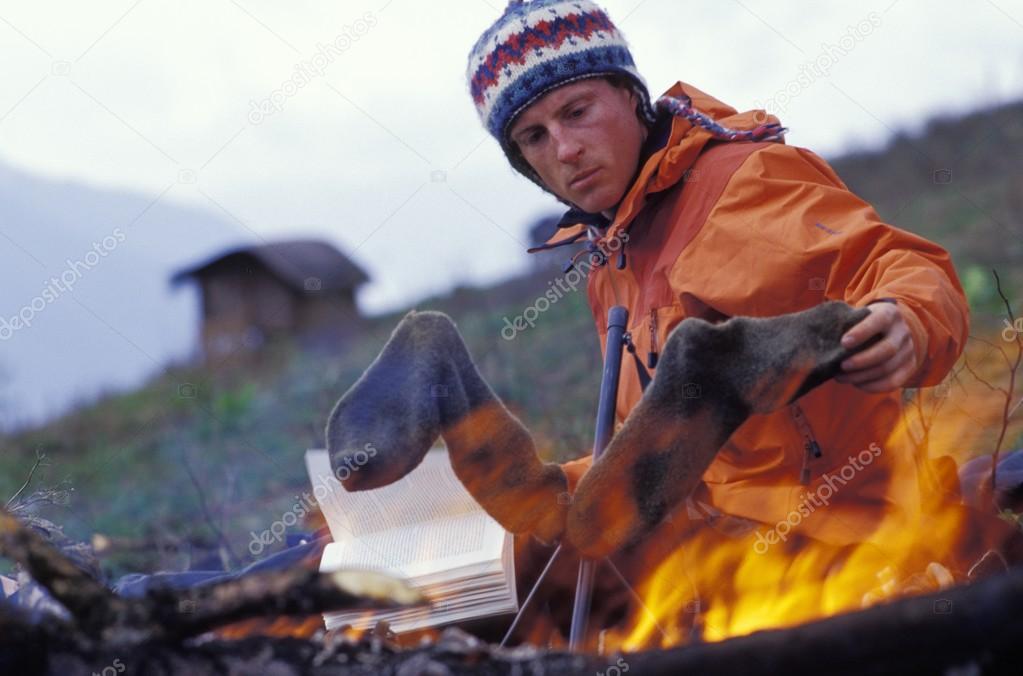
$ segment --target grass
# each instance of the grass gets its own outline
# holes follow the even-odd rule
[[[41,427],[0,438],[0,497],[12,496],[24,480],[38,452],[47,454],[48,464],[37,473],[34,486],[52,486],[66,480],[73,489],[69,505],[47,508],[45,516],[63,525],[72,539],[87,540],[95,533],[141,541],[216,541],[218,531],[226,535],[239,563],[249,559],[250,531],[262,531],[287,510],[308,485],[302,455],[307,448],[323,446],[323,426],[334,403],[367,367],[403,313],[396,313],[371,321],[355,340],[330,352],[309,353],[284,344],[247,369],[209,371],[198,366],[174,365],[136,391],[105,396]],[[1022,200],[1013,198],[1023,187],[1023,127],[1019,105],[986,113],[993,120],[1001,120],[1000,134],[978,135],[977,119],[937,124],[920,139],[901,138],[881,153],[851,156],[833,162],[843,179],[894,224],[933,239],[950,249],[969,294],[977,336],[996,336],[1004,312],[991,280],[990,267],[997,267],[1017,308],[1023,298]],[[507,341],[501,335],[505,317],[517,317],[541,295],[556,272],[538,269],[533,275],[486,289],[463,288],[416,305],[418,309],[441,309],[454,317],[485,378],[533,432],[543,457],[564,461],[589,452],[600,377],[600,351],[584,290],[565,296],[539,317],[536,326]],[[129,571],[218,565],[207,551],[185,547],[171,554],[151,548],[111,556],[104,561],[111,576]],[[931,177],[933,169],[915,148],[943,158],[955,154],[945,146],[958,132],[971,151],[950,163],[954,184],[937,186]],[[1005,448],[1019,448],[1023,433],[1018,424],[1011,429]],[[984,436],[971,442],[983,449]],[[978,364],[991,359],[977,354]]]

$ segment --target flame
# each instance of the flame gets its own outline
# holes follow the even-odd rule
[[[845,612],[857,610],[903,596],[933,592],[967,580],[970,568],[989,548],[997,546],[1011,529],[992,514],[981,514],[955,501],[933,498],[943,483],[930,472],[924,458],[950,457],[960,464],[982,451],[992,451],[1004,410],[1004,395],[980,382],[1004,383],[1007,364],[992,347],[994,341],[971,341],[967,356],[972,368],[968,375],[960,366],[941,387],[918,391],[908,403],[902,420],[883,446],[891,449],[916,448],[925,500],[924,509],[912,519],[890,517],[882,521],[866,543],[837,547],[793,533],[774,546],[758,545],[755,535],[728,537],[701,522],[676,525],[664,524],[649,540],[666,539],[677,544],[654,560],[626,562],[625,578],[635,581],[635,593],[624,620],[603,632],[598,644],[624,651],[669,647],[695,641],[718,641],[766,629],[786,627]],[[1018,420],[1005,437],[1013,440],[1023,427]],[[896,468],[888,480],[903,481]]]
[[[247,620],[220,628],[214,632],[216,636],[224,640],[236,640],[253,636],[263,636],[275,638],[289,638],[311,639],[325,631],[322,615],[303,617],[291,617],[283,616],[268,618]],[[354,644],[363,643],[375,635],[385,639],[397,646],[403,648],[415,647],[425,641],[435,642],[440,636],[440,631],[434,627],[398,634],[389,633],[382,625],[374,629],[356,630],[349,625],[332,632],[343,641]]]
[[[632,620],[613,642],[623,651],[669,647],[694,640],[717,641],[763,629],[792,626],[818,618],[859,609],[906,593],[936,590],[948,585],[955,579],[945,566],[923,561],[917,548],[907,545],[895,550],[872,543],[850,548],[831,546],[805,538],[791,538],[787,544],[756,553],[749,538],[725,541],[717,532],[705,528],[664,559],[636,588],[641,601],[633,610]],[[950,512],[931,525],[936,533],[958,534],[961,514]]]
[[[321,615],[304,617],[291,617],[285,616],[247,620],[219,628],[213,633],[220,638],[226,640],[236,640],[252,636],[265,636],[277,638],[293,637],[298,638],[311,638],[318,632],[323,630],[323,620]]]
[[[936,591],[969,580],[971,567],[990,547],[997,547],[1009,526],[991,514],[983,515],[956,502],[934,498],[948,483],[930,471],[919,473],[925,503],[921,512],[908,520],[895,512],[877,525],[868,541],[855,545],[828,544],[793,532],[773,546],[758,548],[754,532],[739,538],[683,518],[664,524],[629,561],[613,561],[631,585],[631,595],[595,593],[588,646],[601,652],[665,648],[698,641],[718,641],[766,629],[789,627],[828,616],[853,611],[907,595]],[[882,446],[893,449],[915,448],[917,469],[929,467],[925,460],[947,456],[946,470],[994,448],[1004,409],[1003,395],[981,382],[1004,383],[1006,360],[997,353],[998,337],[968,343],[969,374],[960,367],[938,388],[917,391],[908,403],[901,422]],[[324,630],[321,616],[302,618],[273,618],[240,623],[217,631],[223,638],[239,638],[255,634],[309,638]],[[527,643],[552,648],[565,648],[563,608],[548,602],[549,613],[534,611],[523,631]],[[409,647],[440,637],[437,628],[386,638],[398,646]],[[547,598],[564,600],[575,580],[573,573],[556,580]],[[337,632],[343,639],[358,643],[382,632],[344,629]],[[1023,430],[1023,416],[1017,416],[1004,438],[1015,439]],[[889,481],[903,481],[896,468],[886,466]],[[625,586],[612,579],[619,592]]]

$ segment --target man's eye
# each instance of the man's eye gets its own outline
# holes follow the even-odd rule
[[[573,118],[577,118],[582,116],[586,111],[586,107],[580,107],[570,111],[569,116]]]
[[[523,141],[525,145],[533,145],[537,143],[541,140],[543,136],[543,132],[539,131],[536,131],[526,135]]]

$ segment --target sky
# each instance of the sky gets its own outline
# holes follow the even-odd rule
[[[525,268],[526,229],[535,218],[561,210],[557,202],[511,170],[477,118],[465,85],[466,54],[478,36],[504,9],[501,0],[284,2],[261,0],[96,0],[90,3],[0,0],[0,162],[37,175],[132,191],[209,210],[231,221],[252,242],[307,235],[328,238],[366,269],[373,279],[359,300],[370,313],[396,308],[459,284],[487,283]],[[897,129],[914,130],[931,115],[964,111],[1023,97],[1023,0],[978,0],[968,3],[915,0],[787,2],[748,0],[609,0],[603,4],[631,44],[635,60],[655,96],[681,79],[742,110],[764,106],[790,128],[788,142],[831,157],[853,148],[878,147]],[[304,86],[284,85],[295,76]]]

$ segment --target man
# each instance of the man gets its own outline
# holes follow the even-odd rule
[[[892,436],[901,414],[900,388],[938,385],[961,353],[968,333],[968,306],[947,251],[925,239],[883,223],[871,207],[849,191],[827,163],[808,150],[785,145],[779,120],[761,111],[739,112],[690,85],[678,81],[654,106],[625,41],[603,10],[588,0],[514,0],[471,50],[467,72],[471,94],[484,126],[497,139],[513,167],[571,208],[545,249],[586,241],[596,265],[590,273],[588,292],[602,346],[606,337],[607,309],[622,304],[629,310],[629,329],[638,354],[647,356],[646,366],[629,359],[624,362],[617,406],[619,423],[636,407],[668,335],[684,318],[697,317],[716,323],[736,316],[770,317],[804,310],[835,299],[870,312],[842,337],[842,346],[854,350],[879,334],[881,339],[842,363],[843,374],[778,411],[750,417],[728,440],[706,470],[691,503],[715,519],[724,517],[751,528],[785,522],[802,534],[839,547],[868,539],[884,519],[912,519],[921,504],[912,449]],[[790,523],[802,496],[818,495],[828,485],[828,508]],[[573,488],[591,464],[586,458],[564,466]]]

